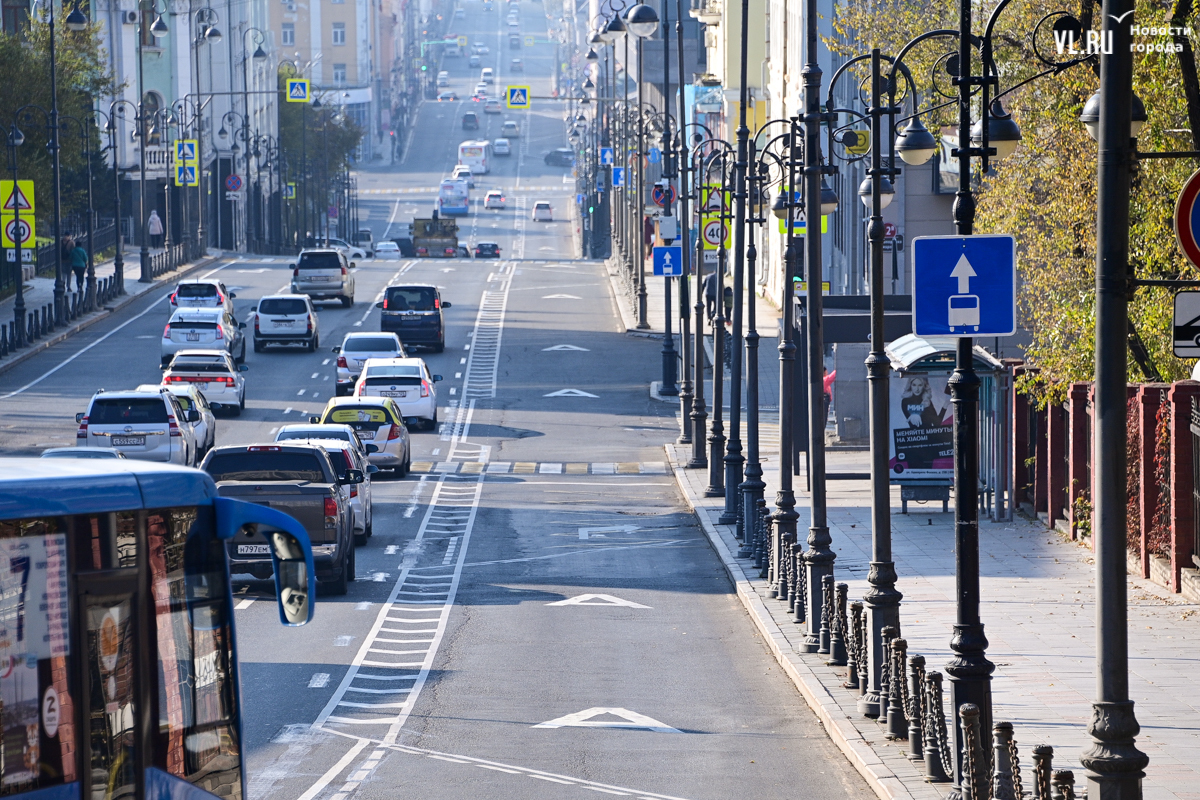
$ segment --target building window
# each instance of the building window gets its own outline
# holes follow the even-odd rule
[[[2,11],[2,29],[4,33],[24,39],[29,27],[29,3],[25,0],[3,0],[0,4]]]
[[[347,78],[346,64],[342,63],[333,63],[333,80],[334,84],[340,86],[345,85]]]
[[[295,45],[295,23],[282,23],[282,45]]]
[[[140,42],[143,47],[159,47],[158,40],[151,31],[151,27],[157,18],[157,14],[152,10],[147,11],[143,10],[141,13],[141,22],[139,26]]]
[[[147,142],[149,146],[161,146],[161,122],[159,118],[159,112],[163,106],[162,98],[157,92],[149,91],[143,96],[143,111],[145,128],[147,135]]]
[[[346,30],[345,23],[341,22],[334,22],[332,25],[332,44],[336,46],[346,44]]]

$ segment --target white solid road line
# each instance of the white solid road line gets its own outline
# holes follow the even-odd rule
[[[157,306],[157,299],[144,311],[131,318],[100,338],[73,354],[52,368],[23,386],[7,394],[0,396],[0,400],[5,400],[11,398],[28,390],[93,348],[103,342],[129,325],[153,311],[157,310],[162,311]],[[235,262],[229,261],[200,277],[208,277]]]
[[[249,607],[254,603],[257,598],[247,598],[242,600],[235,606],[235,610],[241,610],[245,609]]]

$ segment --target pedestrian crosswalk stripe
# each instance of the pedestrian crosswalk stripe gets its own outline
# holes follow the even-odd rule
[[[444,461],[440,462],[426,461],[413,461],[410,468],[411,472],[417,474],[510,474],[625,475],[664,475],[668,473],[668,465],[664,462],[515,462]]]

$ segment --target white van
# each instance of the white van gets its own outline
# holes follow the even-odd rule
[[[495,81],[493,68],[483,68],[481,74],[481,83],[494,84]]]
[[[448,71],[443,70],[438,72],[436,79],[436,84],[438,88],[450,86],[450,77]]]

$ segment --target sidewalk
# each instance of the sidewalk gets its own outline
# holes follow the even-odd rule
[[[125,248],[123,272],[125,293],[93,313],[84,315],[27,346],[0,359],[0,374],[127,306],[145,294],[182,277],[197,269],[213,264],[224,255],[218,251],[210,251],[209,255],[197,261],[188,263],[173,271],[162,275],[150,283],[138,283],[141,271],[138,248]],[[54,278],[39,276],[24,282],[23,296],[27,314],[48,304],[54,304]],[[8,324],[13,318],[16,299],[14,295],[0,301],[0,324]],[[96,281],[115,276],[115,263],[111,260],[95,265]],[[73,273],[67,283],[72,291],[75,287]],[[72,295],[68,293],[66,298],[71,299]]]
[[[993,682],[994,720],[1013,722],[1027,791],[1030,787],[1031,749],[1040,743],[1054,746],[1054,769],[1074,769],[1079,796],[1085,783],[1078,757],[1091,742],[1086,732],[1094,693],[1095,643],[1093,571],[1090,551],[1046,531],[1044,525],[1019,517],[1013,523],[980,522],[982,616],[990,643],[987,656],[996,666]],[[766,643],[838,745],[881,798],[942,799],[950,784],[927,784],[917,765],[907,759],[907,742],[886,741],[883,726],[856,713],[856,695],[841,687],[847,669],[824,666],[827,656],[796,653],[804,629],[786,617],[783,603],[767,597],[766,586],[747,561],[734,558],[738,546],[731,526],[715,524],[724,499],[703,497],[707,471],[681,469],[688,449],[669,443],[665,450],[680,487],[735,584],[737,594]],[[1200,608],[1146,581],[1131,576],[1129,594],[1130,693],[1141,728],[1136,745],[1151,758],[1143,785],[1145,800],[1199,800],[1200,789],[1200,675],[1194,667],[1200,647]],[[944,671],[955,608],[953,514],[941,514],[940,503],[912,504],[908,516],[899,513],[899,493],[892,489],[893,549],[902,601],[902,632],[911,653],[925,655],[928,669]],[[848,583],[851,602],[864,595],[871,548],[869,481],[839,479],[828,484],[828,517],[836,558],[835,581]],[[869,453],[829,451],[827,472],[868,472]],[[794,478],[802,539],[810,522],[804,474]],[[778,480],[778,463],[774,453],[764,465],[768,505],[773,507]]]

